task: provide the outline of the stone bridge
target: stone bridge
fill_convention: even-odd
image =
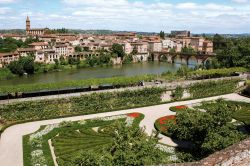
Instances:
[[[151,59],[153,59],[155,61],[166,61],[170,63],[180,64],[196,66],[197,65],[201,65],[205,64],[207,60],[208,60],[215,55],[201,54],[190,54],[178,53],[160,52],[152,52],[151,54],[150,52]]]

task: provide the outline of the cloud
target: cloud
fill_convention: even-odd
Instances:
[[[250,0],[232,0],[233,2],[245,4],[243,3],[249,3],[250,1]]]
[[[5,15],[5,20],[1,17],[2,26],[6,27],[10,25],[16,26],[15,28],[25,27],[25,19],[26,15],[29,15],[31,19],[33,27],[43,27],[47,26],[51,28],[59,28],[63,27],[67,28],[84,29],[106,29],[117,30],[140,31],[152,31],[157,32],[161,30],[169,31],[173,29],[188,29],[197,32],[227,32],[232,30],[237,31],[249,31],[250,27],[250,20],[248,19],[250,14],[250,4],[244,4],[250,0],[231,0],[238,3],[237,5],[231,3],[225,4],[218,1],[213,3],[201,1],[195,3],[191,1],[185,0],[177,4],[172,1],[154,0],[149,1],[137,0],[60,0],[57,1],[43,0],[43,3],[36,1],[37,2],[24,0],[20,4],[21,0],[4,0],[9,2],[20,1],[14,6],[10,7],[14,9],[0,9],[0,14],[9,12]],[[19,21],[10,21],[19,16]],[[46,6],[44,3],[48,3],[50,3],[50,7]]]
[[[232,11],[233,9],[233,7],[229,6],[216,4],[212,3],[205,4],[201,5],[203,4],[191,3],[180,3],[176,5],[177,10],[178,9],[191,10],[211,10],[209,11],[213,10],[214,12],[214,10],[223,11],[221,10],[226,11]]]
[[[7,7],[0,7],[0,14],[2,15],[6,14],[11,11],[11,8]]]
[[[15,0],[0,0],[0,4],[2,4],[13,3],[17,1]]]

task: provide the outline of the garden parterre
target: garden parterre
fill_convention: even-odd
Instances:
[[[122,121],[129,125],[133,127],[139,127],[139,123],[144,117],[144,115],[139,113],[131,113],[131,114],[108,117],[74,122],[63,122],[59,124],[55,124],[44,126],[42,126],[40,130],[30,135],[24,136],[24,165],[53,165],[53,161],[50,152],[50,147],[47,140],[52,140],[52,144],[54,148],[54,152],[56,156],[57,163],[61,166],[68,166],[72,164],[72,158],[77,155],[82,151],[88,152],[102,153],[105,148],[110,146],[113,140],[112,135],[112,128],[109,127],[117,121]],[[166,156],[168,161],[170,162],[178,159],[175,154],[175,149],[161,144],[157,144],[156,148],[163,152]],[[128,122],[127,119],[131,119]]]

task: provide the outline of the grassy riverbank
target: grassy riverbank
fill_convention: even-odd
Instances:
[[[12,74],[10,70],[6,68],[2,69],[0,69],[0,81],[3,80],[10,79],[16,76],[17,75]]]
[[[111,84],[114,86],[122,86],[120,87],[127,86],[132,86],[136,85],[141,81],[148,81],[152,80],[156,78],[156,75],[139,75],[141,76],[124,77],[120,77],[102,78],[97,78],[82,80],[75,80],[62,82],[46,83],[31,84],[27,84],[12,86],[1,86],[0,89],[0,95],[1,93],[3,94],[17,92],[28,92],[44,90],[56,90],[65,88],[80,87],[93,86],[98,85]]]

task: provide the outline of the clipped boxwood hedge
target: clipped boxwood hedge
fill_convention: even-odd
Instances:
[[[182,106],[174,106],[169,108],[169,110],[173,112],[184,111],[188,109],[188,107],[184,105],[180,105]]]
[[[240,80],[238,79],[232,79],[228,80],[225,80],[211,81],[199,83],[196,83],[192,85],[189,87],[189,91],[192,95],[193,98],[197,98],[214,96],[219,95],[231,93],[235,92],[235,91]]]
[[[226,68],[218,69],[202,70],[198,70],[190,72],[188,74],[190,77],[195,78],[203,79],[214,78],[225,77],[238,75],[236,73],[246,72],[247,70],[246,68],[240,67],[235,67],[233,68]]]

